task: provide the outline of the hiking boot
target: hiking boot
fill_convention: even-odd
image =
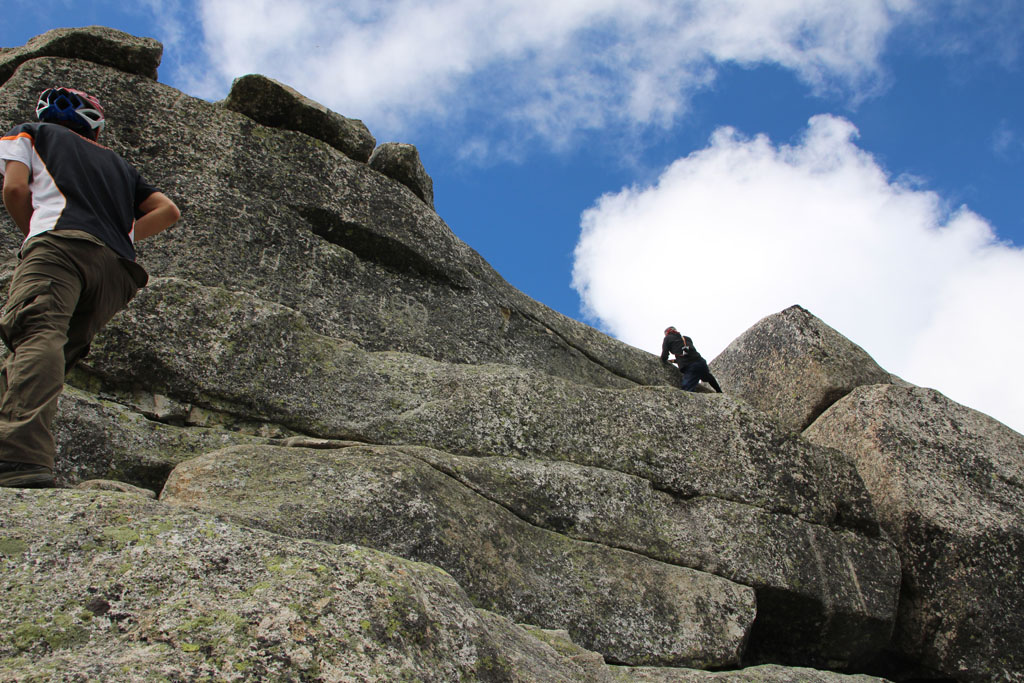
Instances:
[[[25,488],[51,488],[55,486],[54,478],[51,469],[44,466],[25,463],[11,462],[0,462],[0,487]]]

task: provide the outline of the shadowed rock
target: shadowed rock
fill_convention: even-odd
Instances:
[[[739,396],[753,406],[772,415],[785,427],[800,432],[829,406],[857,386],[890,382],[890,375],[875,363],[866,352],[800,306],[792,306],[779,313],[764,318],[731,343],[711,364],[712,372],[729,393]]]
[[[899,560],[890,542],[804,522],[787,514],[774,514],[754,507],[705,496],[681,499],[654,488],[649,481],[609,470],[566,463],[494,457],[482,458],[455,456],[427,448],[403,448],[533,524],[576,538],[636,552],[665,562],[695,568],[756,588],[758,614],[744,661],[767,657],[842,667],[881,650],[890,641],[898,592]]]
[[[56,474],[59,484],[66,485],[89,479],[115,479],[158,491],[173,468],[182,461],[225,446],[244,443],[266,443],[268,439],[224,429],[204,428],[188,428],[158,422],[120,404],[102,400],[72,387],[67,387],[60,399],[54,426],[54,435],[57,443]]]
[[[174,470],[161,495],[162,501],[189,505],[242,523],[293,536],[359,544],[438,566],[451,573],[477,605],[518,621],[567,630],[575,641],[617,663],[716,668],[738,664],[755,613],[752,590],[707,574],[592,543],[584,543],[530,525],[418,459],[387,447],[352,447],[332,452],[258,446],[229,448],[185,463]],[[303,491],[301,502],[295,498],[295,491]]]
[[[903,581],[894,643],[900,651],[931,669],[964,681],[1014,680],[1024,669],[1024,437],[996,420],[954,402],[932,389],[878,385],[856,389],[824,413],[804,434],[814,442],[840,449],[852,458],[871,495],[883,526],[896,544],[902,561]]]
[[[862,675],[849,675],[800,667],[786,667],[775,665],[754,666],[732,671],[712,672],[684,668],[603,666],[603,662],[594,662],[594,653],[583,649],[570,640],[564,631],[539,629],[534,627],[525,626],[531,634],[549,644],[558,652],[570,658],[579,665],[589,674],[603,674],[616,683],[697,683],[704,681],[727,683],[883,683],[885,679]]]
[[[110,28],[99,26],[91,26],[82,28],[62,28],[54,29],[31,39],[23,46],[6,49],[0,52],[0,85],[8,80],[21,63],[39,57],[55,57],[84,60],[111,67],[118,70],[156,80],[163,49],[162,45],[154,39],[138,37]],[[68,81],[67,85],[75,87],[73,81]]]
[[[460,587],[439,569],[364,548],[299,540],[238,526],[126,494],[68,491],[0,491],[0,593],[5,599],[0,614],[0,679],[137,681],[157,676],[172,680],[399,680],[562,681],[599,680],[504,618],[474,608]]]
[[[243,114],[263,125],[301,132],[323,141],[357,161],[366,162],[370,157],[376,142],[362,121],[345,117],[302,95],[290,87],[265,76],[252,74],[235,79],[227,97],[222,103],[226,108]]]
[[[850,675],[804,668],[790,668],[774,665],[763,665],[734,671],[712,672],[684,669],[611,667],[613,679],[619,683],[799,683],[883,683],[886,679],[863,675]]]
[[[433,196],[433,183],[423,166],[416,148],[412,145],[400,143],[389,142],[378,146],[373,152],[369,160],[370,167],[386,175],[408,187],[415,194],[430,208],[434,209]]]

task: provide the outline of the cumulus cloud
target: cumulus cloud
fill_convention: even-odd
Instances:
[[[763,135],[747,139],[728,127],[716,131],[707,147],[671,164],[652,186],[630,188],[603,197],[583,214],[572,281],[590,316],[611,334],[636,346],[660,353],[661,329],[672,323],[692,337],[709,360],[761,317],[799,303],[871,353],[882,366],[916,384],[937,388],[952,398],[992,415],[1024,432],[1024,388],[1010,379],[1024,376],[1024,359],[1016,348],[1024,332],[1024,318],[1019,313],[1019,292],[1024,291],[1024,250],[999,242],[986,221],[965,207],[948,207],[936,194],[890,177],[872,156],[856,146],[856,128],[845,119],[824,115],[812,118],[802,140],[792,145],[777,145]]]
[[[669,126],[687,110],[690,95],[712,82],[719,63],[776,63],[794,71],[816,91],[838,90],[856,99],[880,83],[879,53],[895,22],[914,8],[916,0],[859,0],[853,4],[819,0],[674,0],[489,0],[371,0],[200,0],[197,11],[211,63],[223,86],[243,73],[260,72],[289,84],[337,111],[370,121],[374,130],[392,134],[413,122],[442,121],[472,115],[511,137],[529,135],[558,146],[568,144],[576,132],[617,126]]]

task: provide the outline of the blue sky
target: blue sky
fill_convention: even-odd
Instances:
[[[344,115],[363,120],[378,140],[415,143],[434,182],[436,208],[455,233],[479,252],[511,283],[541,302],[642,348],[657,352],[662,328],[671,323],[692,336],[709,359],[763,316],[798,302],[865,348],[887,369],[1024,429],[1024,356],[1018,349],[1024,330],[1024,33],[1024,3],[1019,0],[518,0],[143,0],[136,3],[7,0],[0,46],[16,46],[52,27],[100,24],[159,39],[166,46],[159,80],[200,98],[221,99],[235,77],[254,72],[277,78]]]

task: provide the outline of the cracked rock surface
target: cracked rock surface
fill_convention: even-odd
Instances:
[[[852,457],[875,502],[883,526],[899,550],[903,586],[895,635],[896,643],[932,670],[952,673],[959,680],[1013,680],[1024,671],[1024,531],[1024,437],[993,418],[956,403],[934,390],[917,387],[879,385],[859,388],[831,407],[804,433],[812,442],[840,447]]]
[[[591,681],[576,664],[505,618],[476,608],[456,582],[437,568],[361,547],[300,540],[218,520],[129,494],[89,491],[0,491],[0,595],[5,596],[0,633],[0,680],[80,680],[135,681],[161,677],[168,680],[372,680],[402,678],[426,681]]]

